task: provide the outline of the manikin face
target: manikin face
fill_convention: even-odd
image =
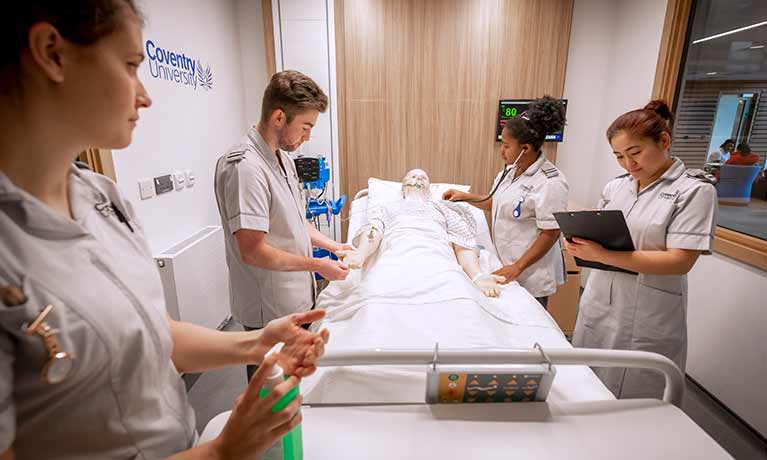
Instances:
[[[428,198],[430,194],[430,184],[428,175],[422,170],[418,169],[414,169],[410,171],[403,177],[402,184],[403,197],[407,199],[414,197],[422,199]]]

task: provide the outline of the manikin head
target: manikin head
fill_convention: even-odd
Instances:
[[[404,176],[402,182],[402,186],[403,200],[415,199],[426,200],[430,197],[430,183],[429,178],[426,172],[420,169],[413,169]]]

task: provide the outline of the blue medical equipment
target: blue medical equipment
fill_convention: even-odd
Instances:
[[[318,157],[299,157],[294,160],[299,179],[302,184],[306,198],[306,218],[311,221],[318,230],[320,229],[320,216],[326,216],[328,226],[330,226],[332,216],[339,214],[347,201],[347,195],[342,195],[336,200],[325,198],[328,183],[330,179],[330,168],[326,166],[325,159],[322,155]],[[330,257],[332,259],[337,260],[336,256],[325,249],[315,248],[313,252],[313,257],[318,258]],[[324,279],[318,274],[314,274],[316,279]]]

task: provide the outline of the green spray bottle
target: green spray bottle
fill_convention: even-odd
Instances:
[[[303,460],[303,454],[302,437],[301,424],[285,435],[266,451],[263,457],[264,460]],[[260,397],[264,398],[273,388],[287,379],[282,368],[279,365],[275,364],[260,391]],[[300,390],[298,384],[288,392],[288,393],[278,400],[272,408],[273,413],[281,411],[292,401],[299,395]]]

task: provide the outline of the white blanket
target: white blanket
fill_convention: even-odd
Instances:
[[[526,291],[516,283],[505,286],[499,298],[486,298],[474,285],[458,263],[444,226],[430,218],[407,214],[400,214],[391,217],[388,221],[380,247],[371,257],[363,269],[352,271],[346,280],[332,283],[320,294],[317,302],[319,307],[326,309],[328,322],[347,320],[363,311],[365,316],[381,314],[386,317],[389,310],[395,306],[405,307],[408,312],[417,315],[425,305],[462,305],[462,309],[450,314],[453,319],[462,317],[472,323],[487,321],[492,317],[512,325],[555,327],[547,321],[548,315],[541,309],[520,309],[515,306],[535,302]],[[482,259],[483,271],[488,272],[494,268],[488,250],[483,250],[486,254]]]

